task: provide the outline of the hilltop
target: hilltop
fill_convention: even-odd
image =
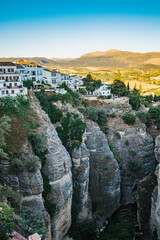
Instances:
[[[159,67],[160,65],[160,52],[154,52],[142,53],[126,51],[122,51],[113,49],[114,50],[103,51],[105,52],[99,51],[88,53],[87,53],[77,58],[53,58],[49,59],[44,57],[38,57],[24,58],[26,57],[18,58],[0,58],[0,61],[4,60],[5,61],[27,60],[28,61],[37,63],[47,67],[62,67],[66,68],[75,67],[119,67],[117,68],[125,67],[125,68],[142,66],[143,65],[152,65],[155,67]]]

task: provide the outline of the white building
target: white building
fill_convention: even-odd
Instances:
[[[103,84],[99,87],[101,88],[96,89],[93,93],[93,95],[102,96],[107,96],[111,95],[111,89],[109,89],[107,85],[102,83]]]
[[[35,64],[37,63],[32,63],[22,62],[21,65],[24,66],[25,70],[28,74],[28,78],[29,80],[33,80],[33,82],[38,82],[42,83],[40,82],[44,81],[43,76],[43,68],[42,66]]]
[[[57,72],[59,71],[54,70],[44,69],[43,73],[43,77],[45,82],[51,84],[52,87],[61,85],[62,81],[61,80],[61,73]]]
[[[0,98],[4,97],[5,96],[12,95],[10,96],[15,96],[18,94],[22,94],[26,95],[27,93],[27,88],[23,87],[23,83],[21,79],[21,74],[19,73],[17,73],[17,67],[14,63],[10,62],[0,62]]]

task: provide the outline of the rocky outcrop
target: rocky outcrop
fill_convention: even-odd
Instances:
[[[151,199],[152,193],[157,183],[156,176],[153,174],[149,174],[148,176],[142,179],[139,183],[137,187],[137,201],[136,199],[137,205],[137,219],[139,227],[139,228],[142,232],[145,240],[150,240],[152,235],[150,225],[151,204]]]
[[[83,142],[79,148],[74,150],[72,154],[72,159],[73,167],[72,165],[73,185],[73,200],[72,217],[75,224],[75,220],[78,223],[90,218],[91,216],[91,209],[89,195],[89,171],[90,167],[89,158],[90,155],[88,150],[84,142],[85,137],[84,136],[83,141]]]
[[[107,218],[111,216],[115,210],[119,207],[120,195],[120,171],[116,160],[114,156],[109,147],[108,142],[105,136],[102,132],[97,124],[91,121],[87,121],[87,131],[86,135],[87,135],[86,145],[90,153],[90,166],[89,191],[92,201],[92,212],[95,216],[99,216]]]
[[[46,140],[46,147],[48,151],[46,155],[46,162],[42,170],[44,174],[48,176],[50,182],[51,188],[51,192],[48,194],[47,199],[50,202],[55,206],[55,211],[51,220],[52,239],[56,240],[60,240],[64,238],[68,231],[70,227],[71,223],[71,214],[72,192],[72,188],[71,159],[69,153],[68,153],[60,140],[54,127],[49,120],[48,115],[44,113],[41,108],[37,99],[32,95],[31,100],[32,106],[34,110],[40,118],[40,125],[39,132],[45,136]]]
[[[133,126],[129,126],[123,122],[122,118],[117,116],[114,120],[109,122],[109,133],[107,134],[107,138],[112,149],[115,155],[115,156],[119,163],[121,171],[121,204],[127,204],[135,202],[135,192],[137,183],[144,177],[148,175],[153,169],[155,165],[154,149],[153,140],[151,136],[147,133],[144,125],[137,120],[137,124]],[[137,169],[132,168],[132,163],[136,165]]]
[[[160,165],[159,163],[156,169],[155,173],[157,177],[157,186],[154,190],[152,194],[151,217],[150,221],[152,232],[153,235],[156,231],[157,232],[158,238],[160,240]],[[155,140],[155,154],[157,162],[159,162],[160,164],[160,134]]]

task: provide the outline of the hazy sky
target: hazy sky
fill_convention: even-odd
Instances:
[[[109,49],[116,49],[134,51],[139,52],[160,51],[160,0],[145,1],[137,0],[132,1],[120,0],[96,0],[82,0],[78,1],[68,0],[44,0],[32,0],[25,1],[15,0],[1,1],[0,26],[0,57],[57,57],[78,57],[85,53],[95,51],[105,51]]]

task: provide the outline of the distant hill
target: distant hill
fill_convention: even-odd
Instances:
[[[155,68],[160,66],[160,52],[156,52],[140,53],[126,51],[114,50],[110,50],[108,51],[103,51],[105,52],[98,51],[85,54],[78,58],[72,58],[74,59],[69,58],[65,59],[61,58],[54,58],[48,59],[43,57],[25,58],[24,57],[20,58],[0,58],[0,61],[4,60],[5,61],[15,61],[19,59],[38,63],[39,64],[48,67],[62,67],[66,68],[73,67],[119,67],[117,68],[126,67],[135,67],[147,65],[153,65],[156,67]]]

